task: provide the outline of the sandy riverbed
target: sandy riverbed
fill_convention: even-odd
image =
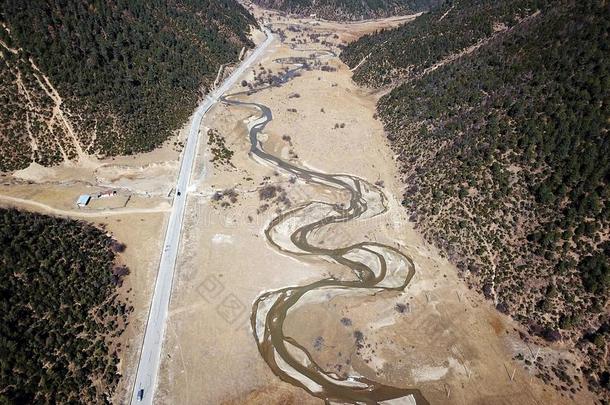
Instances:
[[[423,241],[407,219],[400,205],[402,191],[395,163],[380,122],[374,119],[376,95],[355,87],[347,67],[336,58],[328,60],[335,72],[310,71],[281,87],[254,94],[247,99],[268,105],[275,115],[262,138],[266,150],[302,166],[332,173],[350,173],[383,186],[390,208],[387,213],[374,219],[334,225],[314,235],[316,243],[335,247],[363,241],[378,241],[399,248],[414,259],[417,273],[405,293],[391,293],[375,296],[335,295],[312,297],[293,309],[285,325],[285,333],[302,343],[321,365],[340,374],[352,370],[371,379],[396,386],[418,388],[431,403],[479,404],[568,402],[510,359],[518,351],[528,356],[527,347],[515,345],[516,335],[512,322],[463,286],[454,267]],[[348,269],[320,258],[295,259],[270,247],[262,231],[275,215],[301,202],[316,200],[342,203],[346,196],[324,187],[304,184],[257,162],[248,156],[249,144],[246,138],[246,123],[255,111],[218,104],[204,120],[202,131],[217,129],[233,152],[232,165],[213,165],[205,137],[200,140],[198,162],[192,177],[182,243],[172,297],[156,403],[165,404],[253,404],[323,403],[305,392],[279,380],[260,357],[249,322],[252,302],[264,291],[311,282],[330,275],[349,277]],[[65,215],[107,225],[107,229],[128,247],[122,258],[132,271],[125,289],[136,310],[125,338],[129,346],[121,355],[122,381],[113,402],[122,403],[127,399],[159,259],[171,189],[177,172],[179,153],[173,143],[185,138],[184,128],[162,148],[148,154],[46,168],[35,165],[1,181],[0,204]],[[260,65],[277,72],[281,67],[273,59],[305,54],[290,47],[310,33],[330,33],[328,40],[335,43],[350,41],[364,33],[409,20],[395,19],[357,24],[343,24],[303,20],[299,34],[285,29],[298,22],[268,12],[264,15],[275,27],[286,30],[287,40],[270,48]],[[112,187],[132,196],[124,208],[111,202],[80,211],[73,205],[77,194],[98,192]],[[269,184],[279,188],[276,197],[263,201],[258,192]],[[215,202],[214,193],[233,188],[235,202],[228,194]],[[302,43],[296,49],[316,48],[320,44]],[[359,349],[354,333],[359,332],[364,343]],[[577,398],[582,404],[590,398]]]
[[[569,403],[514,362],[508,345],[517,335],[511,321],[464,287],[456,275],[456,269],[418,236],[399,205],[401,190],[395,164],[380,122],[374,119],[376,96],[353,86],[348,68],[335,58],[330,61],[336,72],[311,71],[283,86],[251,95],[246,99],[264,104],[273,110],[273,118],[261,139],[266,150],[300,165],[332,173],[351,173],[382,185],[391,206],[387,214],[370,220],[337,225],[315,237],[319,242],[337,246],[366,240],[379,241],[401,249],[415,260],[417,274],[404,293],[386,293],[376,296],[341,295],[313,298],[294,308],[287,319],[284,332],[305,346],[319,365],[340,374],[351,371],[390,385],[419,388],[430,403],[482,404],[491,403]],[[219,131],[234,154],[230,166],[213,166],[206,143],[200,143],[200,162],[193,179],[193,192],[189,198],[185,231],[174,288],[157,399],[160,403],[262,403],[322,403],[304,391],[282,382],[273,375],[258,353],[249,322],[252,302],[264,291],[311,282],[331,274],[345,276],[346,268],[319,258],[296,259],[275,250],[266,241],[262,230],[274,216],[295,204],[313,199],[341,202],[344,197],[325,188],[290,182],[290,177],[259,164],[248,156],[249,144],[246,137],[246,123],[257,112],[243,108],[218,105],[201,125]],[[276,71],[282,67],[272,61],[285,56],[302,56],[303,52],[290,48],[291,38],[301,34],[288,32],[286,43],[273,46],[261,63],[264,68]],[[372,28],[369,22],[365,27],[330,23],[304,24],[311,29],[338,33],[335,43]],[[271,184],[286,192],[286,199],[261,200],[259,189]],[[234,189],[234,202],[227,197],[212,198],[215,192]],[[359,349],[354,333],[362,334],[364,343]],[[284,27],[295,22],[282,19],[275,27]],[[202,176],[204,163],[208,174]]]

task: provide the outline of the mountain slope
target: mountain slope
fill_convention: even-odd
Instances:
[[[72,2],[35,0],[27,3],[14,0],[2,0],[0,19],[0,146],[0,172],[22,168],[35,161],[48,166],[85,153],[104,155],[128,154],[150,150],[159,145],[188,117],[197,100],[211,85],[220,65],[237,59],[242,47],[253,45],[248,37],[250,26],[255,24],[253,17],[234,0],[136,1],[114,0],[106,2],[91,0]]]
[[[440,4],[442,0],[364,0],[360,1],[350,0],[253,0],[254,3],[264,8],[273,9],[284,12],[304,16],[308,16],[314,14],[318,17],[331,20],[358,20],[410,14],[428,10]]]
[[[0,310],[2,314],[0,326],[0,404],[52,403],[107,403],[120,378],[117,351],[121,351],[119,338],[125,329],[132,307],[117,294],[128,269],[115,262],[115,252],[126,248],[110,238],[104,230],[78,221],[52,217],[40,214],[0,208]]]
[[[353,69],[360,61],[365,60],[355,71],[353,78],[358,84],[373,87],[391,84],[395,80],[402,80],[414,77],[454,54],[476,45],[513,26],[532,14],[545,3],[541,0],[520,0],[502,1],[480,0],[443,2],[443,6],[433,12],[422,15],[413,22],[391,30],[387,30],[364,36],[347,47],[341,55],[342,60]]]
[[[609,53],[610,11],[604,1],[527,2],[516,0],[500,2],[465,0],[417,19],[412,25],[364,38],[349,46],[341,57],[354,67],[364,55],[372,54],[356,71],[355,81],[375,87],[390,83],[400,84],[378,102],[378,112],[399,159],[406,186],[404,205],[427,239],[443,249],[470,285],[482,291],[501,310],[520,320],[532,333],[553,341],[561,338],[579,347],[585,360],[582,370],[593,389],[607,397],[606,344],[608,337],[608,289],[610,285],[610,141],[607,130],[610,119],[610,62]],[[571,379],[568,385],[577,388],[579,384]],[[449,24],[451,14],[459,17]],[[476,10],[488,10],[481,17]]]

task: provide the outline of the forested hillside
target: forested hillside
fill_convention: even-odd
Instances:
[[[254,3],[262,7],[302,16],[307,16],[314,14],[318,17],[331,20],[358,20],[410,14],[428,10],[440,4],[443,0],[253,0]]]
[[[610,37],[610,9],[605,1],[502,1],[465,0],[452,3],[403,27],[364,38],[349,46],[341,57],[354,67],[365,55],[372,54],[353,76],[358,83],[377,86],[394,82],[400,84],[378,102],[378,111],[400,163],[405,186],[404,205],[426,238],[439,246],[458,267],[470,286],[483,292],[499,309],[520,321],[531,333],[551,341],[562,340],[578,348],[584,360],[581,369],[591,388],[607,398],[610,379],[607,367],[608,313],[608,289],[610,285],[610,138],[607,131],[610,120]],[[580,383],[556,373],[565,387],[578,389]]]
[[[341,54],[342,59],[349,67],[354,67],[364,60],[355,71],[353,78],[358,84],[373,87],[391,84],[396,80],[403,80],[416,77],[427,69],[460,51],[466,50],[517,24],[540,8],[548,0],[514,0],[504,1],[482,0],[455,0],[445,2],[436,11],[424,14],[411,23],[402,26],[396,29],[387,30],[364,36],[347,47]]]
[[[47,166],[85,153],[103,155],[129,154],[152,149],[161,144],[190,114],[198,98],[210,88],[220,65],[237,59],[242,47],[253,45],[248,37],[250,26],[255,24],[253,17],[234,0],[185,0],[181,1],[141,0],[80,1],[0,0],[0,172],[26,167],[32,160]]]
[[[81,222],[14,210],[0,209],[0,330],[0,404],[64,403],[107,403],[120,377],[117,370],[119,344],[116,339],[122,334],[132,308],[117,297],[117,287],[128,272],[125,267],[115,264],[115,252],[125,248],[99,229]]]

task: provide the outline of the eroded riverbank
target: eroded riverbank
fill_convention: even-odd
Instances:
[[[249,105],[218,105],[203,125],[218,131],[233,154],[229,166],[210,163],[213,153],[202,141],[200,147],[210,175],[199,179],[200,167],[195,170],[187,211],[189,227],[185,235],[171,306],[158,398],[164,403],[322,403],[321,397],[340,402],[410,398],[413,393],[421,403],[511,403],[562,402],[510,360],[515,334],[509,322],[466,289],[457,278],[454,269],[420,238],[405,218],[398,199],[401,194],[396,167],[379,122],[374,119],[375,98],[351,84],[349,70],[336,58],[328,58],[328,69],[309,69],[282,85],[236,98],[268,107],[274,117],[256,137],[267,154],[304,171],[297,173],[253,157],[248,129],[262,124],[260,110]],[[355,30],[351,27],[302,25],[290,31],[284,19],[274,25],[286,34],[284,42],[276,45],[256,69],[256,74],[289,70],[287,58],[304,57],[301,48],[316,48],[309,43],[290,46],[297,41],[311,41],[310,34],[336,32],[338,38],[326,35],[326,42],[335,44]],[[374,387],[363,396],[351,396],[358,384]],[[307,385],[291,371],[295,370],[322,388]],[[382,395],[366,397],[379,385]],[[354,385],[340,392],[336,385]],[[306,366],[317,363],[316,373]],[[252,303],[256,311],[251,319]]]

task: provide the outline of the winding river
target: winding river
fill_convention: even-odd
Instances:
[[[274,291],[264,293],[257,298],[252,307],[251,322],[254,334],[260,353],[273,372],[281,379],[303,389],[328,403],[342,403],[365,404],[390,403],[395,399],[412,396],[419,405],[428,403],[418,389],[393,387],[365,378],[352,369],[341,375],[321,368],[304,346],[291,337],[285,335],[283,325],[291,310],[307,299],[351,294],[358,295],[376,295],[386,291],[403,291],[415,273],[413,261],[395,248],[376,242],[363,242],[341,247],[322,247],[311,242],[308,237],[316,231],[334,224],[377,216],[387,211],[386,197],[380,188],[358,177],[345,174],[329,174],[298,167],[265,151],[257,136],[273,118],[270,108],[258,103],[244,101],[236,98],[272,87],[266,86],[257,89],[233,94],[222,98],[225,103],[254,109],[260,112],[260,116],[249,121],[248,128],[251,145],[250,154],[256,161],[283,171],[303,181],[346,193],[350,200],[343,204],[335,204],[316,200],[305,202],[281,214],[271,221],[265,231],[268,242],[278,250],[294,256],[313,256],[324,257],[351,269],[351,276],[341,279],[330,276],[306,285],[290,286]],[[310,53],[308,57],[276,59],[277,63],[290,64],[295,67],[282,74],[277,84],[281,84],[296,77],[298,72],[317,59],[336,56],[332,51],[299,49]]]

